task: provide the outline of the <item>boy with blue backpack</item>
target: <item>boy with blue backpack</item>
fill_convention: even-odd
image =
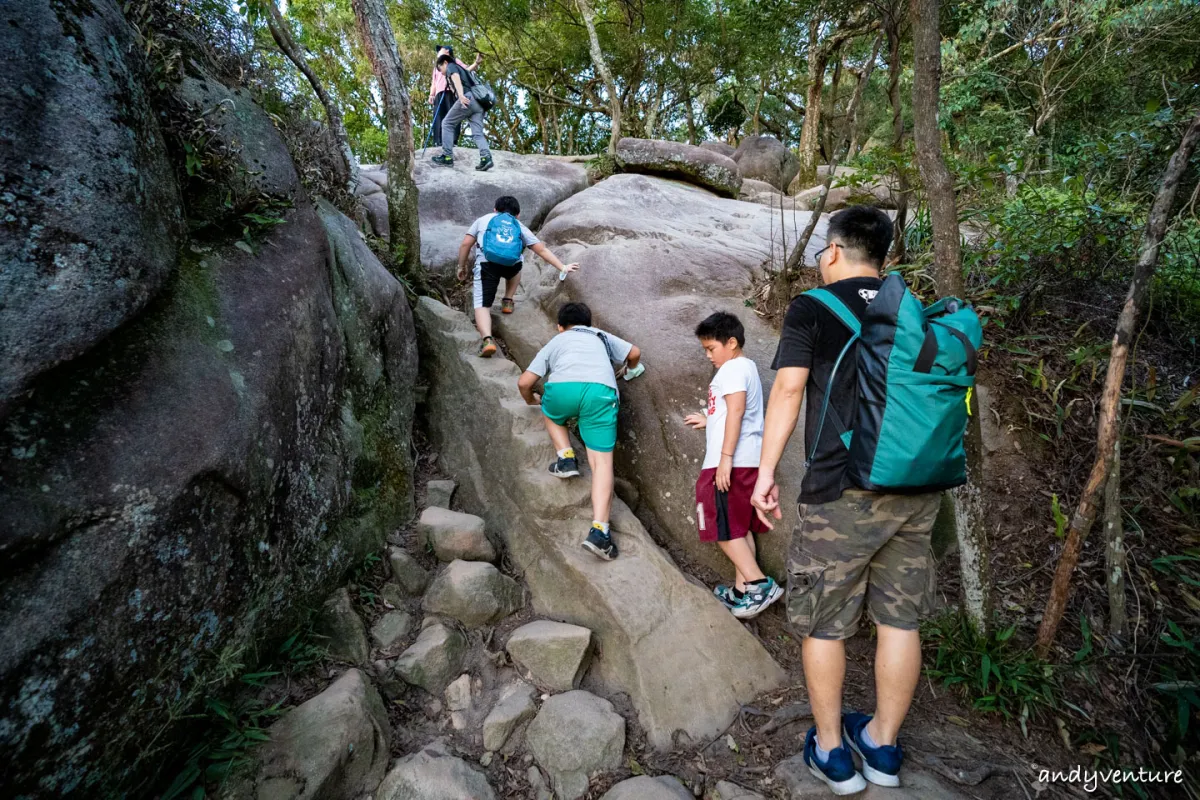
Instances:
[[[459,281],[465,281],[467,260],[473,247],[477,246],[473,276],[473,303],[475,322],[482,338],[480,357],[489,358],[496,353],[497,347],[492,334],[491,310],[501,279],[506,282],[501,311],[505,314],[513,313],[515,305],[514,296],[520,282],[523,251],[528,248],[556,268],[563,275],[577,270],[579,265],[575,263],[565,265],[540,241],[532,231],[519,221],[520,207],[518,200],[511,196],[501,196],[495,201],[494,212],[475,219],[459,247],[457,277]]]
[[[878,209],[858,206],[839,211],[829,221],[826,247],[817,255],[823,286],[794,298],[787,312],[773,367],[778,373],[767,406],[759,474],[751,500],[763,522],[781,518],[775,472],[806,397],[805,442],[807,458],[800,494],[800,522],[789,549],[786,605],[789,624],[802,643],[804,673],[816,724],[807,734],[802,757],[812,773],[840,796],[863,791],[867,780],[882,786],[898,786],[903,753],[896,737],[912,701],[921,670],[920,619],[932,609],[935,577],[930,537],[943,490],[966,483],[964,439],[981,331],[979,319],[966,303],[951,297],[924,308],[898,275],[880,276],[894,233],[890,219]],[[864,605],[877,629],[875,714],[842,713],[841,696],[846,664],[844,642],[858,630]],[[857,771],[851,751],[861,756],[862,772]]]

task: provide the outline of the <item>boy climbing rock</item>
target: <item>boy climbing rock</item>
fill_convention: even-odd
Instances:
[[[638,347],[614,335],[593,327],[591,310],[584,303],[566,303],[559,310],[557,320],[559,333],[539,351],[518,381],[518,389],[528,405],[539,405],[533,390],[539,379],[545,377],[544,391],[540,402],[545,425],[557,454],[557,460],[548,467],[551,474],[562,479],[579,476],[578,464],[565,425],[572,419],[578,420],[579,434],[585,445],[592,474],[591,490],[593,521],[583,547],[604,560],[614,560],[619,550],[612,540],[609,521],[614,483],[613,451],[616,443],[618,406],[617,375],[612,364],[623,364],[624,380],[630,380],[644,372]]]
[[[523,250],[527,247],[564,274],[577,271],[578,263],[564,264],[519,220],[520,208],[518,200],[511,196],[500,196],[494,204],[495,211],[475,220],[464,237],[459,247],[457,277],[459,281],[465,281],[467,260],[473,247],[477,246],[473,276],[473,305],[476,326],[482,338],[479,356],[489,358],[498,350],[492,334],[491,310],[501,278],[506,282],[501,311],[505,314],[513,314],[515,293],[520,283]]]
[[[715,542],[735,568],[735,583],[731,586],[718,585],[713,591],[738,619],[754,618],[783,595],[783,589],[757,566],[754,533],[768,530],[757,517],[749,499],[757,479],[763,432],[763,395],[756,364],[742,353],[745,339],[744,326],[735,315],[719,311],[704,319],[694,331],[708,358],[717,370],[709,386],[706,412],[689,414],[684,420],[692,429],[706,429],[706,454],[696,486],[697,522],[701,542]]]

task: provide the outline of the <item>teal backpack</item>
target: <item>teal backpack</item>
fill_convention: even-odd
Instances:
[[[966,483],[965,433],[982,335],[981,320],[970,305],[956,298],[945,298],[925,308],[896,272],[884,279],[878,295],[870,302],[861,322],[835,294],[820,288],[804,293],[826,306],[853,334],[834,364],[829,383],[856,342],[857,399],[849,430],[839,433],[849,452],[847,477],[853,486],[876,492],[919,493],[955,487]],[[828,411],[829,391],[825,394],[809,459],[813,458]]]

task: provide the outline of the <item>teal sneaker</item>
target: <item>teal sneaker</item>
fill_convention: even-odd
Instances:
[[[768,576],[765,581],[757,583],[747,583],[747,587],[743,596],[731,609],[734,616],[740,619],[750,619],[756,617],[783,596],[783,590],[774,579]]]

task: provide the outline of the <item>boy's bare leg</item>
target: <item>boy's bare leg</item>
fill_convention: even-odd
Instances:
[[[719,541],[718,546],[735,567],[735,586],[738,591],[745,591],[747,581],[755,581],[763,579],[765,576],[757,564],[752,546],[747,542],[746,537],[727,541]]]
[[[518,272],[513,278],[505,280],[505,290],[503,298],[511,300],[515,297],[515,293],[521,282],[521,272]]]
[[[830,751],[841,746],[842,691],[846,668],[845,649],[843,640],[831,640],[808,637],[803,640],[802,649],[804,676],[817,729],[818,743],[823,750]]]
[[[482,338],[486,338],[492,336],[492,328],[491,309],[486,307],[474,309],[475,324]]]
[[[919,632],[883,625],[877,625],[877,645],[875,663],[876,697],[876,709],[873,718],[866,727],[872,739],[877,745],[892,745],[896,743],[898,732],[910,706],[920,676],[922,659]]]
[[[547,417],[543,415],[543,420],[548,433],[556,452],[571,448],[568,430],[563,426],[557,424]]]
[[[591,491],[594,521],[605,523],[610,522],[611,503],[614,486],[614,457],[612,452],[599,452],[588,449],[587,454],[592,473],[592,480]]]

